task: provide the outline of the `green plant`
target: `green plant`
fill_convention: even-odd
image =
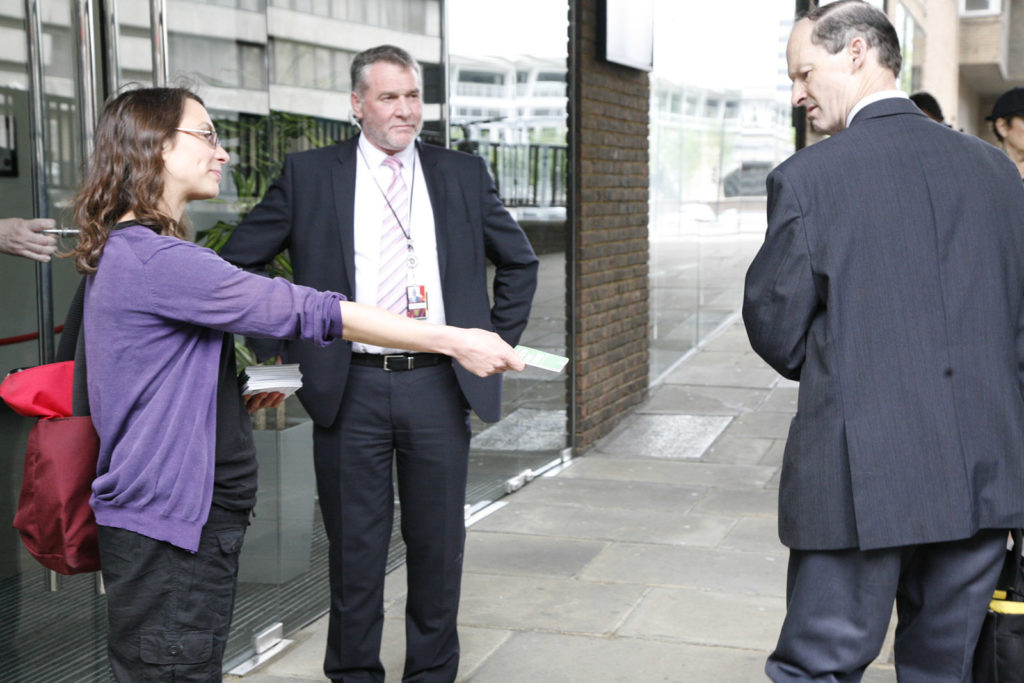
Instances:
[[[196,232],[196,242],[219,252],[235,228],[260,201],[280,173],[286,154],[324,146],[348,138],[356,132],[355,127],[349,123],[284,112],[273,111],[267,116],[241,114],[235,119],[215,119],[215,125],[222,140],[226,142],[232,158],[230,173],[236,192],[233,200],[225,199],[215,200],[228,205],[233,216],[230,220],[219,220],[213,226]],[[289,254],[285,251],[277,255],[267,268],[267,276],[294,279]],[[249,366],[257,364],[255,356],[245,343],[243,338],[237,337],[235,343],[237,364],[240,371]]]

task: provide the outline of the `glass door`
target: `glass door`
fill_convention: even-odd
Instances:
[[[48,216],[69,227],[68,202],[77,184],[82,158],[82,109],[83,93],[94,82],[88,42],[78,37],[91,34],[95,19],[89,12],[90,3],[67,0],[28,0],[0,4],[0,218]],[[0,409],[0,520],[0,628],[0,681],[108,681],[105,652],[106,628],[104,598],[99,594],[95,573],[62,578],[43,569],[23,549],[16,531],[10,527],[20,489],[25,441],[33,420],[15,415],[4,404]],[[79,278],[72,265],[62,258],[43,264],[0,253],[0,275],[5,295],[0,303],[0,373],[50,360],[54,327],[59,330],[70,299]]]
[[[473,0],[448,0],[447,7],[449,57],[450,135],[452,148],[485,157],[503,202],[526,232],[540,260],[538,287],[522,344],[558,355],[567,355],[566,299],[568,290],[566,262],[568,241],[566,215],[567,132],[567,69],[568,3],[545,0],[504,0],[492,3],[487,16],[481,14]],[[567,408],[569,390],[567,375],[529,367],[522,373],[509,373],[504,377],[503,420],[490,426],[474,418],[467,503],[475,511],[520,487],[568,455]],[[495,30],[493,16],[501,16],[501,30]]]

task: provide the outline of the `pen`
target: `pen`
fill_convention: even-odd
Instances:
[[[78,235],[80,231],[76,228],[68,228],[63,227],[59,228],[45,229],[41,233],[62,236],[60,237]]]

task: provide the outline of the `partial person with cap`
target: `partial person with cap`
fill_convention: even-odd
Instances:
[[[985,118],[992,123],[992,130],[1005,152],[1015,164],[1021,177],[1024,178],[1024,87],[1015,87],[1001,95],[997,100],[990,115]]]
[[[910,99],[926,116],[939,123],[945,123],[943,113],[941,107],[935,97],[929,93],[924,91],[918,91],[910,95]]]

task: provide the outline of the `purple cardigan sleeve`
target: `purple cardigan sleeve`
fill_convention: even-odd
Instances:
[[[341,316],[339,303],[345,297],[335,292],[321,292],[311,288],[293,284],[282,278],[269,278],[249,273],[229,264],[212,251],[188,242],[169,239],[161,249],[154,251],[146,265],[148,295],[155,308],[168,318],[252,337],[300,338],[325,345],[341,334]]]

